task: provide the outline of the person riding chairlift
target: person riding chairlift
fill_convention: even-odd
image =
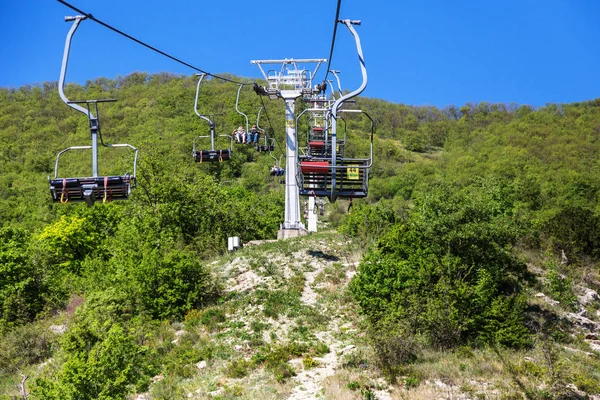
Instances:
[[[243,127],[241,126],[240,126],[232,132],[232,137],[233,135],[237,143],[246,143],[246,133]]]
[[[260,132],[257,127],[256,125],[253,125],[249,133],[248,134],[248,144],[255,143],[253,144],[257,144],[259,140]]]
[[[273,176],[281,176],[285,174],[285,169],[281,168],[280,168],[276,165],[275,165],[271,168],[270,172],[270,175]]]

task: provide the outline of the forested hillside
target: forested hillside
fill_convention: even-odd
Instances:
[[[600,280],[600,101],[540,107],[483,103],[444,107],[415,107],[360,97],[355,105],[371,114],[377,126],[369,198],[354,202],[349,214],[346,202],[327,205],[326,222],[365,252],[349,287],[350,301],[358,303],[366,325],[360,325],[375,353],[373,364],[391,383],[410,389],[429,379],[422,367],[434,352],[472,359],[478,350],[499,358],[514,381],[514,396],[540,399],[600,393],[598,319]],[[108,143],[129,143],[140,149],[136,187],[128,201],[94,205],[51,203],[47,177],[53,175],[56,153],[69,146],[90,144],[88,120],[59,100],[56,82],[13,89],[0,88],[0,378],[7,388],[26,374],[32,398],[121,398],[148,390],[155,375],[189,377],[180,366],[219,358],[219,350],[198,342],[183,348],[163,346],[164,324],[198,320],[210,325],[216,309],[232,300],[210,265],[225,253],[228,236],[239,236],[243,240],[274,239],[283,217],[284,195],[281,183],[267,174],[275,159],[247,145],[236,145],[231,162],[194,164],[190,153],[195,136],[208,134],[208,125],[193,113],[196,77],[135,73],[114,79],[101,78],[65,89],[71,100],[114,98],[117,102],[99,104],[103,140]],[[198,106],[201,113],[214,114],[218,133],[227,135],[245,120],[235,111],[236,85],[211,79],[202,85]],[[254,124],[259,108],[263,107],[260,124],[279,142],[274,157],[284,152],[284,103],[260,100],[249,87],[241,92],[240,108]],[[347,154],[366,154],[370,124],[359,117],[347,117]],[[100,151],[100,175],[132,172],[132,154],[118,148]],[[89,154],[66,154],[61,160],[60,175],[85,176],[91,173]],[[263,360],[252,358],[253,367],[264,367],[278,350],[272,347]],[[539,362],[507,362],[505,350],[521,360],[539,357]],[[64,326],[67,333],[55,334],[48,326]],[[299,296],[298,287],[292,283],[287,296]],[[270,269],[272,255],[260,260]],[[36,367],[52,358],[51,367]],[[0,393],[10,399],[14,388]],[[308,131],[301,119],[298,132]],[[266,353],[260,342],[256,354]],[[316,350],[308,343],[304,353]]]

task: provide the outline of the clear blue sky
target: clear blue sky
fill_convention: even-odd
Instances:
[[[456,0],[405,1],[397,0],[342,0],[340,18],[361,19],[363,25],[356,28],[361,37],[369,75],[369,84],[363,95],[404,104],[445,106],[484,101],[527,104],[541,106],[547,103],[583,101],[600,97],[600,3],[596,0]],[[72,4],[97,18],[189,63],[214,74],[228,73],[251,78],[261,76],[257,67],[250,65],[250,59],[307,58],[328,58],[337,0],[307,0],[299,2],[266,0],[241,1],[157,0],[71,0]],[[0,0],[0,87],[11,87],[58,80],[64,41],[70,24],[63,22],[63,16],[75,14],[55,0]],[[137,71],[153,73],[164,71],[189,75],[195,72],[134,43],[90,20],[82,22],[74,38],[67,80],[81,83],[101,76],[111,78]],[[340,69],[343,87],[352,90],[358,85],[360,74],[351,34],[340,24],[331,68]]]

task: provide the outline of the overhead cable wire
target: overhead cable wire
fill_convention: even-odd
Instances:
[[[341,4],[341,0],[338,0],[337,5],[336,13],[334,23],[334,27],[332,37],[330,52],[328,59],[328,61],[325,78],[324,77],[323,83],[326,83],[330,68],[335,44],[337,29],[338,24],[339,20],[339,16]]]
[[[262,105],[266,115],[268,124],[271,131],[274,134],[275,131],[271,123],[267,108],[263,100],[263,96],[259,96]],[[274,136],[270,138],[273,139],[276,144],[276,147],[279,152],[280,156],[283,156],[284,154],[279,145],[279,143],[275,137]]]
[[[268,112],[267,108],[263,100],[263,96],[259,96],[259,97],[261,101],[262,106],[265,111],[265,113],[267,117],[267,121],[269,125],[269,128],[270,126],[273,130],[270,118]]]
[[[93,21],[139,44],[168,58],[192,69],[217,79],[241,85],[249,85],[230,79],[212,74],[169,54],[146,43],[114,27],[96,18],[91,14],[85,12],[79,9],[63,0],[56,0],[60,3]]]

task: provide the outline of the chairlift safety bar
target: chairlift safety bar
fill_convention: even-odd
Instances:
[[[133,180],[133,187],[135,187],[135,183],[137,168],[137,158],[138,160],[139,149],[129,144],[111,144],[106,147],[117,148],[124,148],[126,147],[134,150],[134,167],[132,176]],[[90,145],[85,146],[72,146],[65,149],[59,152],[56,159],[55,164],[55,168],[54,179],[58,179],[59,161],[61,155],[69,151],[74,150],[90,150],[94,147]]]

